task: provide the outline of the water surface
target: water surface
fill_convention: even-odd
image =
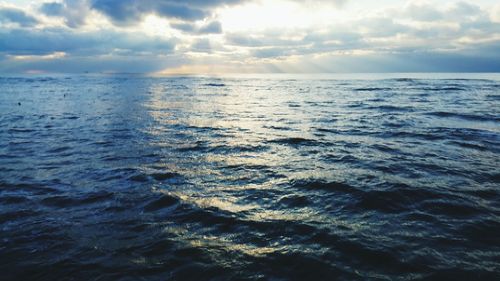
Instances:
[[[183,77],[99,76],[13,76],[0,78],[0,270],[4,280],[366,280],[491,280],[500,279],[500,75],[388,75]]]

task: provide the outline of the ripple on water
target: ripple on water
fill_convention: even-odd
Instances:
[[[313,146],[318,144],[317,140],[299,137],[291,137],[289,138],[280,138],[268,141],[270,143],[280,144],[284,145],[297,146],[305,145],[306,146]]]

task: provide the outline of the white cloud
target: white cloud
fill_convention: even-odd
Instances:
[[[497,4],[492,8],[490,13],[490,17],[493,22],[500,23],[500,4]]]

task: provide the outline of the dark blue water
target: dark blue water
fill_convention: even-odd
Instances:
[[[418,78],[389,76],[385,77],[298,77],[292,76],[208,78],[204,77],[168,78],[125,76],[29,76],[0,78],[0,272],[2,280],[418,280],[500,280],[500,77],[453,79],[438,79],[432,75]]]

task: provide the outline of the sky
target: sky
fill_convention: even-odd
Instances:
[[[0,73],[80,73],[84,72],[115,73],[192,74],[233,73],[345,73],[368,72],[500,72],[500,2],[496,0],[455,1],[421,0],[232,0],[52,0],[43,1],[23,0],[0,0]]]

